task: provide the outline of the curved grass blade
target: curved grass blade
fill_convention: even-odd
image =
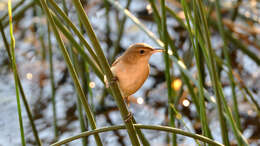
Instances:
[[[163,131],[178,134],[185,136],[202,141],[203,142],[210,144],[214,146],[224,146],[224,145],[218,142],[211,139],[198,134],[191,133],[177,128],[174,128],[166,126],[150,125],[134,124],[135,127],[139,129],[154,130]],[[79,134],[65,139],[59,142],[53,144],[50,146],[59,146],[63,144],[67,144],[67,143],[83,137],[99,133],[116,130],[125,129],[126,129],[125,125],[116,125],[118,126],[113,126],[100,128],[95,130],[84,132]]]

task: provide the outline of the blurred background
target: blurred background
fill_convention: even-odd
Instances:
[[[80,104],[70,75],[55,37],[51,32],[48,36],[48,25],[45,14],[35,0],[13,0],[13,23],[14,27],[16,64],[24,91],[29,104],[38,133],[43,145],[48,145],[54,142],[77,134],[81,132],[80,115],[83,115],[84,127],[89,130],[84,112]],[[260,145],[260,120],[259,116],[260,90],[260,70],[259,66],[260,54],[260,2],[256,0],[220,0],[221,7],[222,21],[228,33],[227,38],[232,37],[227,43],[233,74],[239,117],[241,125],[241,132],[252,146]],[[106,1],[98,0],[81,0],[82,3],[103,50],[110,64],[132,44],[141,42],[146,43],[154,47],[161,47],[122,12]],[[138,124],[169,125],[167,85],[165,81],[165,70],[164,55],[155,53],[150,60],[151,69],[149,77],[141,89],[130,98],[129,109],[133,114]],[[82,85],[95,117],[97,127],[101,127],[122,124],[123,122],[114,99],[106,90],[103,84],[86,61],[79,56],[68,39],[62,34],[63,40],[77,69]],[[0,145],[21,145],[14,80],[10,61],[1,34],[0,50]],[[202,134],[202,128],[199,115],[189,89],[190,87],[198,97],[198,89],[191,81],[188,87],[178,66],[171,61],[170,65],[171,81],[171,90],[175,93],[174,110],[176,127],[193,133]],[[178,20],[167,13],[167,27],[171,40],[177,48],[177,53],[193,77],[197,78],[196,60],[188,32]],[[127,8],[135,16],[152,32],[159,38],[158,26],[153,16],[154,12],[149,0],[119,0],[120,5]],[[216,11],[214,2],[205,1],[205,7],[209,10],[208,17],[212,20],[209,24],[212,48],[220,60],[225,60],[223,49],[224,44],[218,29]],[[222,143],[217,107],[207,99],[205,101],[208,123],[213,139]],[[131,145],[127,132],[123,130],[101,133],[100,135],[104,145],[117,145],[122,146]],[[86,40],[89,41],[88,36],[80,23],[72,2],[68,0],[55,1],[64,11],[81,32]],[[230,108],[233,108],[232,89],[230,78],[225,71],[226,66],[218,66],[220,79],[225,98]],[[168,133],[149,130],[142,130],[152,146],[168,145],[170,137]],[[37,145],[25,107],[21,99],[22,114],[25,138],[28,145]],[[0,19],[9,44],[10,40],[7,11],[7,0],[0,0]],[[166,0],[166,5],[185,23],[185,16],[180,0]],[[214,92],[208,69],[203,68],[203,85],[210,95],[214,95]],[[177,135],[177,141],[178,145],[197,145],[193,139]],[[228,123],[230,145],[237,145],[237,141]],[[94,136],[89,136],[84,141],[89,145],[95,145]],[[82,140],[76,140],[67,145],[82,145]],[[168,49],[168,55],[175,55],[174,50]],[[160,13],[159,1],[155,2]],[[54,123],[54,112],[57,116]],[[186,1],[189,5],[192,1]],[[217,99],[211,96],[213,101]],[[51,72],[51,65],[54,71]],[[79,38],[75,38],[79,43]],[[65,28],[68,25],[64,23]]]

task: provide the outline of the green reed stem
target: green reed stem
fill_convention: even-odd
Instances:
[[[52,92],[51,96],[52,102],[53,120],[54,130],[55,139],[59,138],[58,137],[57,119],[56,112],[56,101],[55,97],[56,93],[55,84],[54,74],[53,67],[53,57],[52,46],[50,30],[50,26],[48,23],[48,45],[49,55],[50,71],[51,88],[51,92]]]
[[[34,24],[34,28],[36,29],[35,33],[37,33],[39,37],[36,39],[38,39],[40,43],[41,55],[41,61],[44,62],[46,61],[46,53],[47,51],[46,46],[44,40],[44,35],[46,30],[45,29],[41,23],[36,23],[38,24]],[[35,16],[37,17],[41,17],[43,12],[42,12],[40,7],[35,7],[37,6],[33,7],[34,13]]]
[[[226,37],[226,40],[229,40],[227,41],[233,44],[233,45],[237,47],[237,49],[238,49],[250,58],[259,66],[260,64],[260,57],[258,55],[251,51],[249,49],[242,41],[235,38],[232,34],[232,32],[226,29],[224,29],[224,33]],[[210,18],[209,17],[209,22],[212,27],[213,25],[213,28],[217,28],[218,26],[217,27],[217,22],[214,20]]]
[[[194,134],[177,128],[174,128],[166,126],[150,125],[133,124],[138,129],[155,130],[168,132],[178,134],[185,136],[202,141],[215,146],[224,146],[224,145],[220,143],[203,136],[198,134]],[[83,137],[95,134],[104,132],[117,130],[126,129],[125,125],[116,125],[118,126],[113,126],[100,128],[95,130],[84,132],[79,134],[65,139],[59,142],[53,144],[50,146],[59,146],[63,144],[67,144],[67,143]]]
[[[32,114],[29,104],[26,97],[21,83],[19,75],[18,77],[17,75],[19,88],[21,95],[22,99],[26,110],[26,112],[28,116],[32,129],[36,142],[39,146],[42,146],[41,141],[38,135],[38,132],[35,125]],[[8,44],[8,42],[4,33],[3,27],[1,21],[0,22],[0,29],[3,40],[5,47],[6,50],[8,54],[9,60],[12,61],[11,59],[11,55],[10,48]]]
[[[213,51],[210,40],[210,36],[206,17],[206,13],[203,6],[201,1],[200,0],[196,2],[196,4],[198,7],[198,12],[195,12],[201,17],[200,19],[203,25],[202,31],[203,29],[202,36],[203,34],[202,38],[205,39],[206,44],[207,46],[207,50],[203,51],[203,54],[205,54],[205,56],[209,56],[206,59],[209,68],[211,80],[213,84],[214,89],[216,96],[217,105],[218,109],[219,120],[221,129],[222,137],[222,139],[225,145],[228,146],[229,146],[228,131],[226,123],[223,115],[222,102],[227,102],[221,100],[221,96],[222,96],[220,92],[222,92],[222,88],[219,83],[219,78],[217,74],[216,65],[214,59]],[[196,7],[195,4],[194,7]],[[200,27],[202,26],[197,26]]]
[[[149,0],[149,2],[152,8],[155,21],[156,21],[158,26],[157,27],[159,31],[160,29],[161,27],[162,29],[161,25],[163,24],[160,23],[161,21],[160,15],[158,11],[154,0]]]
[[[202,128],[202,134],[206,136],[212,138],[211,133],[210,135],[210,130],[208,126],[206,110],[205,103],[205,99],[204,95],[203,86],[202,72],[200,66],[204,66],[201,63],[199,55],[199,47],[197,38],[193,35],[192,30],[190,24],[190,20],[189,20],[192,16],[190,11],[185,1],[181,1],[183,6],[185,16],[187,24],[187,26],[185,27],[188,31],[190,36],[190,40],[192,44],[194,51],[196,62],[196,66],[198,73],[198,79],[199,97],[200,97],[199,102],[199,109],[200,117]],[[181,24],[185,24],[181,21]],[[196,16],[195,19],[194,21],[196,21]],[[173,11],[170,13],[174,13]],[[196,24],[195,22],[195,26],[196,28]],[[197,31],[194,32],[197,33]]]
[[[114,43],[114,52],[112,58],[111,56],[112,61],[120,51],[120,43],[123,35],[125,24],[127,17],[124,15],[122,19],[119,24],[119,29],[118,29],[119,31],[117,33],[117,38],[115,42]],[[132,0],[128,0],[125,8],[128,9],[130,5]]]
[[[173,110],[176,116],[175,116],[177,120],[179,120],[188,131],[189,132],[191,132],[190,128],[188,127],[186,123],[183,119],[181,114],[179,112],[174,106],[173,104],[170,104],[170,106]],[[198,143],[197,139],[194,139],[197,145],[201,146],[199,142]]]
[[[22,0],[20,1],[16,4],[15,5],[12,9],[13,14],[16,9],[17,11],[17,7],[18,9],[25,1],[26,0]],[[6,12],[0,19],[0,21],[2,21],[7,18],[5,17],[8,17],[8,12]]]
[[[100,64],[95,53],[82,34],[77,28],[70,20],[68,17],[63,11],[55,2],[54,0],[50,0],[48,1],[54,8],[55,12],[57,12],[69,26],[78,37],[83,45],[84,45],[90,54],[93,59],[94,59],[94,63],[97,63],[100,67]],[[54,19],[56,23],[55,17],[54,17]]]
[[[191,83],[188,77],[182,72],[181,75],[183,79],[183,81],[187,86],[189,92],[193,102],[194,102],[196,109],[197,113],[198,112],[200,118],[200,107],[198,99],[199,101],[199,99],[197,95],[194,90],[195,89]]]
[[[89,97],[88,100],[90,100],[90,105],[94,115],[95,115],[93,96],[92,90],[89,85],[91,79],[90,76],[89,67],[87,63],[84,59],[80,58],[79,63],[80,63],[81,71],[80,73],[81,75],[83,85],[83,89],[88,96]],[[85,120],[83,120],[87,118],[82,114],[81,118],[84,118],[82,119],[81,120],[81,128],[82,130],[86,129],[86,132],[88,129],[88,125],[89,125],[87,121]],[[84,34],[84,29],[81,22],[79,16],[78,19],[80,30],[81,33]],[[86,139],[82,139],[83,143],[82,143],[84,146],[84,143],[88,143],[88,137],[84,138]],[[81,44],[82,46],[82,43]],[[84,122],[85,121],[87,122]],[[87,142],[84,142],[85,141]]]
[[[86,123],[85,125],[84,115],[82,111],[83,110],[82,107],[80,100],[79,96],[78,98],[77,96],[77,105],[79,117],[80,125],[81,132],[83,132],[88,130]],[[85,138],[82,138],[82,146],[86,146],[87,144],[87,140],[89,139]]]
[[[234,21],[235,21],[238,15],[239,7],[242,3],[242,0],[237,0],[235,6],[235,7],[232,11],[231,20]]]
[[[40,0],[41,4],[42,7],[49,21],[57,41],[62,51],[62,53],[68,67],[69,71],[71,75],[76,89],[79,97],[80,97],[82,103],[86,113],[92,129],[96,129],[96,124],[90,108],[87,99],[86,101],[86,97],[82,89],[77,75],[71,61],[67,51],[60,36],[59,31],[58,31],[53,19],[46,3],[46,0]],[[98,134],[94,135],[96,142],[97,145],[101,146],[102,144],[102,143],[100,138]]]
[[[240,81],[235,84],[239,84],[239,88],[246,99],[247,99],[247,97],[244,92],[244,90],[249,97],[251,101],[251,102],[248,103],[253,105],[254,107],[255,105],[255,109],[257,113],[260,113],[260,107],[256,100],[254,98],[252,93],[248,88],[248,86],[247,88],[243,80]]]
[[[225,57],[227,63],[228,71],[228,75],[230,82],[232,91],[233,107],[234,115],[235,119],[238,129],[242,130],[241,129],[241,124],[239,114],[237,99],[235,88],[235,83],[234,78],[232,72],[232,68],[231,64],[230,55],[228,51],[227,43],[226,38],[224,32],[224,25],[223,25],[221,13],[219,0],[216,0],[215,3],[217,14],[217,19],[219,31],[221,35],[222,39],[224,43],[223,49]]]
[[[258,114],[260,111],[260,106],[259,106],[257,101],[254,99],[253,95],[250,90],[246,87],[243,87],[243,89],[244,89],[246,93],[249,97],[255,106],[257,110]]]
[[[138,127],[136,130],[139,138],[143,145],[144,146],[150,146],[150,143],[149,142],[144,135],[141,130],[142,129],[138,129]],[[134,117],[133,118],[133,124],[137,124],[137,123]]]
[[[155,34],[151,32],[145,25],[140,22],[138,18],[137,18],[130,12],[126,9],[123,8],[125,7],[122,7],[118,1],[108,0],[111,4],[112,4],[118,9],[125,13],[125,15],[131,19],[139,28],[143,31],[153,40],[161,47],[164,47],[164,43],[154,35]]]
[[[21,144],[24,146],[26,145],[25,140],[24,134],[23,123],[21,107],[19,94],[18,75],[16,63],[15,54],[15,40],[13,32],[12,15],[12,1],[10,0],[8,0],[8,5],[9,23],[10,34],[11,40],[11,45],[10,43],[11,49],[10,53],[11,55],[11,60],[13,72],[15,83],[16,94],[17,106],[19,120],[20,132]]]
[[[186,25],[180,17],[172,10],[167,6],[166,7],[166,11],[174,18],[179,22],[182,27],[187,29],[187,26]]]
[[[226,101],[222,88],[217,72],[214,62],[215,55],[214,57],[213,54],[213,49],[212,49],[209,37],[210,36],[206,19],[205,15],[205,10],[203,6],[201,1],[198,1],[198,4],[200,16],[202,16],[202,21],[204,29],[204,36],[206,41],[205,41],[208,47],[208,50],[204,51],[204,53],[208,53],[209,57],[209,60],[207,60],[210,71],[211,80],[212,80],[215,92],[216,92],[217,102],[219,105],[223,105],[224,109],[226,113],[226,118],[231,125],[232,128],[235,136],[238,141],[238,144],[241,145],[241,140],[243,143],[242,145],[248,145],[248,143],[246,139],[243,136],[237,127],[237,126],[233,118],[232,113]],[[227,130],[223,129],[224,132],[222,136],[224,138],[224,142],[227,146],[229,144],[227,136]],[[225,124],[224,119],[223,120],[223,124]]]
[[[68,16],[68,12],[69,12],[66,2],[66,0],[62,0],[62,3],[63,9],[66,15]]]
[[[102,82],[103,82],[103,74],[99,67],[98,66],[94,61],[93,63],[93,59],[87,55],[85,51],[83,49],[77,42],[71,34],[67,28],[65,28],[61,21],[50,11],[53,17],[56,24],[59,29],[70,42],[75,48],[77,51],[82,57],[92,68],[95,73]]]
[[[161,35],[160,35],[164,43],[164,48],[166,53],[164,53],[165,71],[166,82],[167,86],[168,96],[168,107],[170,118],[170,125],[173,127],[175,127],[175,121],[174,114],[175,116],[173,109],[169,106],[172,104],[174,104],[174,99],[172,91],[173,91],[171,87],[171,83],[170,66],[170,61],[168,51],[167,28],[166,19],[165,2],[164,0],[161,0],[161,12],[162,10],[161,24],[162,28],[161,26],[162,31]],[[175,134],[173,134],[172,137],[172,145],[175,146],[177,145],[177,138]]]
[[[104,33],[106,37],[106,40],[105,41],[107,45],[107,52],[109,52],[109,49],[112,45],[112,41],[110,39],[111,30],[110,23],[110,19],[111,21],[109,13],[110,11],[110,6],[108,2],[106,1],[108,0],[103,0],[105,9],[106,10],[105,13],[105,20],[106,18],[105,28],[106,28]],[[108,58],[109,60],[109,57]]]
[[[80,125],[81,132],[87,131],[88,129],[89,128],[85,125],[84,116],[82,110],[82,106],[80,101],[80,97],[78,95],[77,98],[77,106],[78,114]],[[79,77],[82,77],[82,70],[81,66],[83,65],[80,65],[78,55],[77,53],[73,52],[73,49],[72,51],[72,61],[75,69],[78,74]],[[87,144],[87,136],[86,138],[82,138],[82,146],[88,145]],[[88,101],[88,99],[87,93],[84,87],[83,78],[80,79],[82,79],[83,91],[85,91],[85,93]]]
[[[77,13],[80,18],[81,21],[86,30],[87,33],[93,45],[99,61],[108,80],[110,83],[113,77],[113,76],[111,71],[107,60],[102,50],[99,42],[97,38],[89,21],[88,17],[85,12],[80,2],[80,0],[74,0],[73,3],[76,8]],[[112,83],[110,86],[113,96],[114,97],[120,112],[123,119],[126,119],[129,114],[125,103],[123,99],[117,84]],[[129,120],[125,121],[124,120],[128,133],[128,134],[132,143],[132,145],[139,146],[140,144],[136,134],[136,130],[134,126],[133,125],[132,119]]]
[[[174,55],[178,57],[178,56],[175,45],[171,39],[167,29],[165,6],[165,1],[161,1],[161,9],[162,17],[160,17],[159,13],[156,7],[155,1],[153,0],[149,0],[151,6],[153,10],[153,18],[154,18],[157,25],[158,32],[160,36],[160,39],[163,40],[164,44],[165,52],[167,53],[164,53],[165,69],[165,74],[167,86],[168,100],[168,104],[174,104],[175,101],[176,103],[176,95],[175,91],[171,89],[171,83],[173,79],[174,81],[174,75],[171,76],[170,72],[170,68],[171,60],[169,60],[168,50],[168,46],[170,46],[174,53]],[[173,110],[168,105],[168,109],[170,117],[170,125],[173,127],[175,127],[175,119]],[[172,145],[177,145],[176,135],[174,133],[172,136]],[[133,16],[132,16],[133,18],[135,17]],[[150,30],[146,31],[149,32],[149,31]],[[161,41],[156,41],[159,42]]]
[[[36,1],[34,0],[31,1],[24,6],[13,14],[12,19],[13,20],[17,20],[22,17],[23,17],[25,12],[28,10],[29,10],[30,7],[34,6],[34,5]],[[9,22],[8,18],[7,20],[1,20],[2,22],[2,24],[4,28],[7,26],[8,26]]]

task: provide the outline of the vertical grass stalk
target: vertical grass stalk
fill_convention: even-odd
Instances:
[[[90,108],[87,101],[84,93],[82,89],[77,75],[69,57],[69,55],[66,49],[58,31],[55,24],[53,19],[49,11],[48,7],[46,3],[46,0],[40,0],[41,4],[42,7],[49,21],[57,41],[62,51],[62,53],[68,67],[69,71],[71,75],[76,89],[78,94],[79,97],[80,95],[80,98],[85,110],[92,129],[96,129],[96,124]],[[100,146],[102,145],[101,139],[100,138],[98,134],[96,134],[94,135],[96,142],[96,144]]]
[[[172,108],[176,116],[175,116],[177,120],[179,120],[188,131],[188,132],[192,132],[190,128],[188,127],[186,123],[182,118],[182,116],[174,106],[173,104],[168,105]],[[200,146],[201,146],[199,142],[197,141],[199,140],[194,139],[197,145]]]
[[[25,141],[23,125],[22,113],[21,108],[19,92],[18,77],[17,69],[16,65],[15,54],[15,39],[13,33],[12,15],[12,1],[10,0],[8,0],[8,5],[9,21],[10,34],[11,40],[11,60],[13,72],[15,83],[16,94],[17,106],[19,121],[20,130],[21,144],[24,146],[26,145]]]
[[[70,41],[71,49],[70,50],[73,64],[77,74],[81,79],[81,82],[83,90],[87,98],[87,100],[89,99],[88,96],[88,88],[85,87],[88,86],[88,85],[85,80],[86,77],[84,76],[85,70],[84,62],[83,64],[79,63],[80,61],[79,54],[74,49],[74,48],[73,44],[77,43],[76,42],[73,38],[73,41]],[[87,121],[84,120],[88,118],[86,118],[83,112],[81,101],[79,96],[77,96],[77,108],[79,120],[80,128],[81,132],[87,131],[88,129],[88,125]],[[62,0],[63,10],[64,10],[64,14],[67,18],[68,14],[68,10],[67,5],[65,0]],[[66,38],[69,40],[71,40],[72,37],[69,32],[70,30],[69,28],[67,29],[61,25],[63,27],[59,29],[61,30],[62,28],[67,34],[62,33],[65,35],[69,35],[71,36]],[[85,137],[81,139],[82,143],[82,146],[86,146],[88,142],[88,137]],[[55,22],[57,26],[59,26],[56,22]],[[82,47],[78,47],[76,48],[80,48]],[[69,26],[67,25],[66,25],[67,27]],[[71,42],[75,42],[73,43],[71,43]],[[79,45],[82,46],[82,44]],[[62,9],[61,11],[63,12]],[[82,48],[81,50],[83,50]]]
[[[98,66],[97,62],[96,64],[95,62],[92,58],[87,55],[87,54],[83,49],[77,42],[67,28],[65,28],[61,21],[53,14],[55,13],[51,13],[54,19],[55,23],[59,29],[63,34],[70,42],[74,47],[84,60],[90,65],[97,76],[102,82],[103,80],[103,74],[99,67]]]
[[[82,106],[80,101],[80,97],[78,95],[77,97],[77,108],[78,114],[80,125],[81,132],[87,131],[88,129],[88,128],[85,123],[83,111],[82,113]],[[82,77],[82,72],[82,68],[79,68],[83,66],[79,64],[78,56],[79,56],[75,51],[74,53],[72,48],[72,61],[75,69],[78,74],[79,77]],[[87,144],[87,138],[89,137],[84,137],[86,138],[82,138],[82,146],[88,145]],[[87,98],[88,101],[87,93],[84,88],[84,83],[83,86],[83,92],[84,90]],[[82,78],[80,79],[84,80]],[[71,45],[72,47],[72,44]],[[82,82],[83,84],[83,81]]]
[[[220,122],[222,130],[222,137],[225,144],[225,145],[229,145],[228,137],[227,132],[228,132],[227,129],[225,121],[221,116],[223,116],[222,106],[222,104],[226,113],[226,118],[231,125],[232,128],[235,136],[238,141],[238,144],[241,145],[248,145],[248,143],[246,139],[243,136],[237,127],[237,126],[233,118],[230,108],[229,108],[226,100],[223,93],[222,86],[219,80],[219,77],[217,73],[216,66],[214,59],[216,57],[214,54],[214,52],[211,46],[210,37],[210,33],[208,29],[208,26],[205,14],[206,13],[201,0],[197,1],[196,0],[198,8],[200,16],[201,16],[201,21],[203,25],[203,32],[202,36],[204,37],[207,47],[207,50],[202,53],[208,54],[209,58],[208,60],[207,60],[210,73],[210,76],[213,83],[214,90],[216,94],[217,104],[218,106]],[[241,141],[243,141],[243,144],[241,144]]]
[[[88,17],[85,12],[80,2],[80,0],[74,0],[73,3],[76,8],[76,10],[85,29],[94,47],[96,53],[98,57],[98,59],[108,80],[110,83],[113,77],[111,70],[110,70],[108,62],[102,50],[98,40],[88,19]],[[121,94],[117,84],[111,84],[110,88],[117,104],[119,108],[122,118],[125,119],[128,117],[129,113],[126,106],[125,102],[124,102]],[[140,144],[138,139],[137,136],[135,127],[133,126],[133,122],[131,118],[130,120],[124,121],[128,132],[128,134],[132,143],[132,145],[139,146]]]
[[[127,19],[128,18],[124,15],[122,19],[119,23],[119,29],[118,29],[119,31],[117,33],[117,38],[113,45],[114,49],[113,56],[112,54],[111,60],[115,59],[116,55],[120,52],[120,48],[118,47],[120,47],[120,43],[122,38],[125,26],[125,23]],[[130,5],[132,0],[128,0],[125,8],[128,9]]]
[[[162,17],[161,26],[162,31],[161,38],[163,40],[164,44],[165,53],[164,53],[165,71],[166,82],[167,86],[168,96],[168,107],[170,118],[170,123],[171,127],[175,127],[175,114],[173,110],[170,106],[172,104],[174,104],[174,100],[171,87],[171,83],[170,66],[170,61],[168,51],[167,27],[166,20],[165,2],[164,0],[161,0],[161,7]],[[176,134],[172,134],[172,145],[175,146],[177,145],[177,139]]]
[[[12,17],[12,20],[16,20],[23,17],[25,12],[30,8],[35,5],[35,0],[30,1],[29,3],[27,3],[21,8],[15,12],[14,13]],[[4,27],[8,26],[9,22],[9,20],[1,20],[2,22],[3,27],[6,28]]]
[[[60,15],[67,24],[69,27],[70,25],[71,30],[73,30],[73,32],[77,35],[81,42],[86,48],[90,54],[94,61],[91,61],[99,65],[100,66],[99,62],[95,53],[92,49],[91,47],[85,39],[84,37],[76,27],[70,20],[66,14],[67,13],[63,12],[61,8],[56,4],[54,0],[50,0],[48,1],[53,7],[53,11],[54,9],[56,13]],[[56,17],[54,17],[55,22],[56,24]]]
[[[202,134],[208,137],[212,138],[210,135],[210,131],[208,125],[206,113],[205,100],[203,88],[203,83],[201,67],[204,64],[201,64],[199,54],[199,47],[198,40],[193,34],[191,28],[190,21],[191,23],[190,19],[192,16],[186,3],[184,0],[181,1],[183,7],[187,25],[184,25],[184,23],[182,23],[186,28],[189,33],[190,37],[190,41],[192,44],[194,51],[196,63],[196,67],[198,71],[198,79],[199,97],[200,97],[199,102],[199,109],[200,117],[202,128]],[[195,29],[196,27],[196,23],[194,23]],[[196,16],[195,19],[193,22],[196,22]],[[197,30],[194,32],[197,33]],[[182,19],[178,19],[176,20],[180,20]],[[173,14],[173,11],[172,12]]]
[[[56,101],[55,97],[56,93],[55,84],[54,74],[53,67],[53,56],[52,47],[50,29],[50,24],[48,24],[48,47],[50,68],[50,72],[51,88],[51,94],[52,92],[51,97],[52,103],[53,119],[54,131],[55,139],[59,138],[58,137],[57,119],[56,112]]]
[[[245,91],[253,103],[256,108],[258,113],[260,113],[260,106],[258,104],[257,100],[255,100],[252,94],[248,88],[247,87],[243,87]]]
[[[241,129],[241,125],[239,113],[237,100],[235,88],[235,83],[234,78],[232,72],[231,60],[230,59],[227,44],[226,37],[224,33],[224,28],[223,24],[222,19],[219,0],[216,0],[215,3],[217,14],[217,16],[218,28],[224,44],[223,49],[225,58],[227,63],[228,71],[228,75],[230,82],[232,91],[233,107],[234,115],[235,119],[238,129],[242,130]]]
[[[216,99],[218,108],[219,119],[221,130],[223,143],[227,146],[229,146],[228,131],[225,119],[224,118],[222,105],[223,104],[221,103],[226,101],[222,101],[220,96],[221,96],[220,90],[222,90],[222,87],[219,86],[219,78],[217,74],[216,65],[214,59],[213,51],[210,40],[210,36],[207,23],[206,17],[206,13],[203,6],[202,7],[202,2],[199,0],[200,1],[196,1],[196,5],[198,6],[198,16],[200,16],[200,19],[198,20],[201,20],[203,26],[202,38],[205,39],[206,47],[207,45],[207,50],[202,52],[204,53],[202,54],[206,54],[204,55],[209,57],[205,59],[207,60],[210,74],[211,80],[213,84],[214,90],[216,95]],[[196,7],[195,4],[194,7]],[[195,12],[196,14],[197,12],[197,11]],[[197,26],[200,27],[202,26]]]
[[[31,125],[33,134],[35,138],[37,144],[40,146],[42,145],[41,141],[39,137],[38,132],[35,125],[31,110],[25,94],[20,80],[19,75],[17,76],[18,80],[18,84],[21,96],[26,110],[27,115],[29,119],[29,121]],[[1,21],[0,22],[0,29],[3,40],[5,47],[6,50],[8,54],[9,60],[12,61],[11,58],[11,54],[9,45],[5,35]]]
[[[14,5],[13,9],[12,7],[12,12],[13,12],[19,8],[20,8],[20,7],[25,1],[26,0],[22,0],[20,1]],[[6,16],[7,18],[9,13],[7,12],[6,14],[2,15],[2,18],[1,16],[0,21],[4,21],[2,20],[6,19]]]

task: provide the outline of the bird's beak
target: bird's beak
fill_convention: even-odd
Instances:
[[[153,51],[153,53],[162,52],[164,52],[164,49],[159,48],[155,48]]]

